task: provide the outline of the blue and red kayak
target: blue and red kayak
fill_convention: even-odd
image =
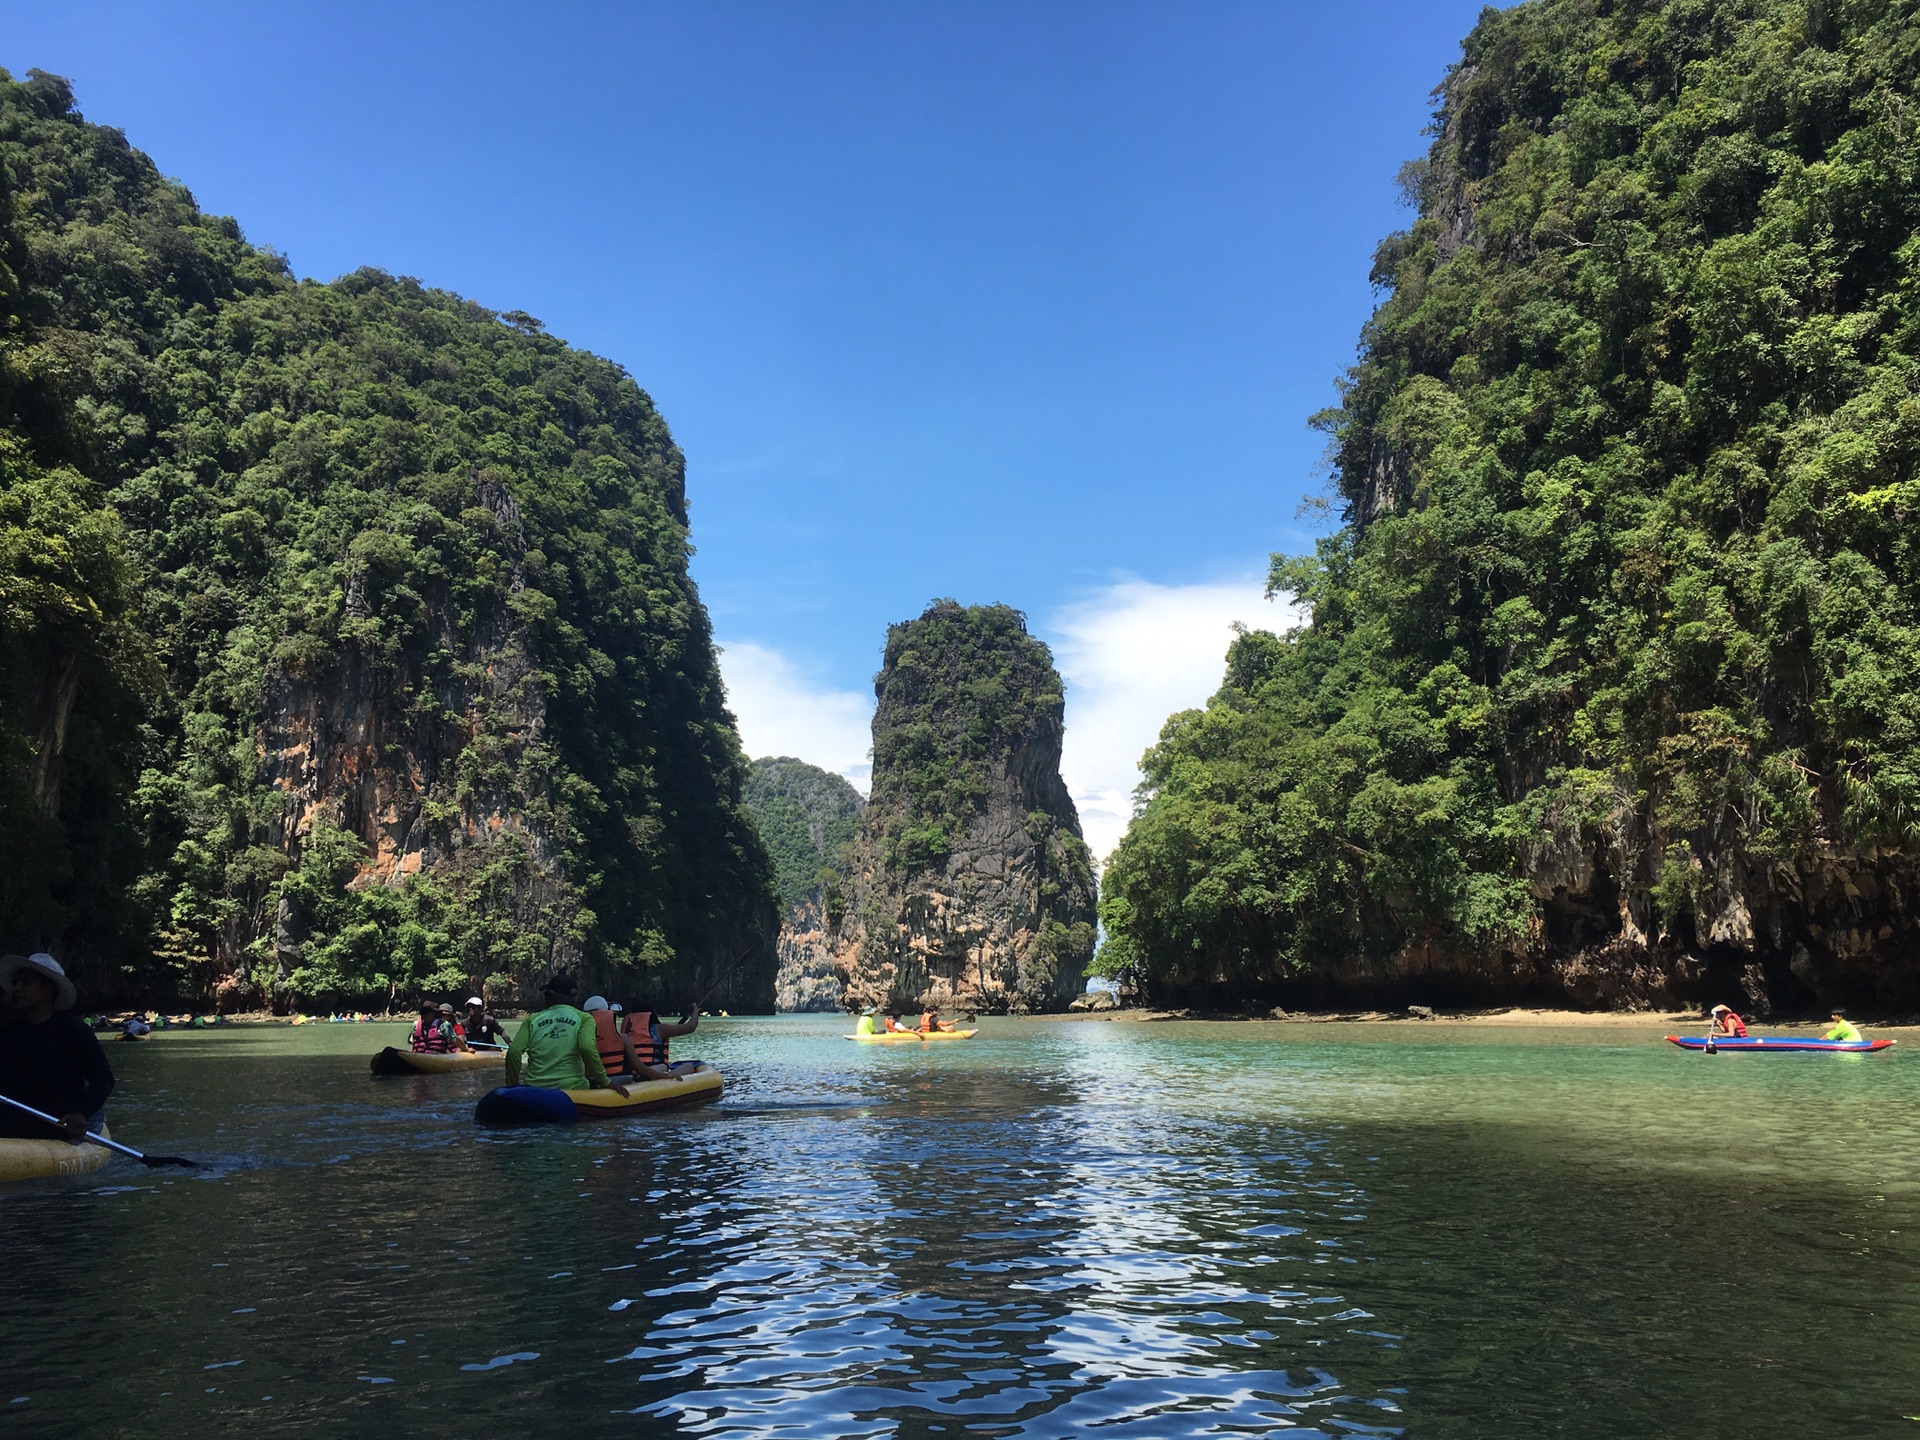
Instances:
[[[1806,1037],[1718,1037],[1712,1038],[1667,1036],[1667,1041],[1687,1050],[1725,1052],[1809,1052],[1873,1053],[1890,1047],[1897,1042],[1889,1039],[1877,1039],[1853,1041],[1829,1040]]]

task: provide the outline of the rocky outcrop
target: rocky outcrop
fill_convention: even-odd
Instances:
[[[826,912],[837,905],[853,840],[865,810],[865,798],[843,777],[789,756],[752,760],[742,798],[773,861],[782,911],[775,990],[775,1005],[779,1011],[824,1012],[843,1008],[843,985],[833,967]]]
[[[1094,883],[1074,804],[1059,774],[1064,694],[1046,647],[1028,634],[1020,613],[1000,605],[968,607],[940,600],[918,620],[891,627],[876,694],[873,789],[834,933],[833,952],[851,1004],[907,1009],[930,1006],[997,1012],[1060,1010],[1079,994],[1094,940]]]

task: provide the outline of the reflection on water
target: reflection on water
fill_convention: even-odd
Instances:
[[[375,1026],[179,1035],[113,1053],[123,1079],[115,1133],[214,1163],[192,1176],[111,1166],[90,1189],[52,1184],[0,1196],[12,1243],[0,1280],[7,1371],[0,1418],[22,1435],[184,1435],[236,1429],[799,1437],[1144,1435],[1746,1435],[1755,1414],[1819,1416],[1819,1434],[1884,1434],[1915,1412],[1920,1146],[1907,1122],[1917,1089],[1899,1052],[1871,1063],[1683,1056],[1634,1031],[1477,1032],[1313,1026],[997,1022],[965,1046],[851,1047],[834,1019],[794,1017],[703,1026],[697,1049],[729,1073],[723,1105],[565,1130],[477,1132],[469,1120],[482,1076],[369,1079],[364,1059],[392,1036]]]

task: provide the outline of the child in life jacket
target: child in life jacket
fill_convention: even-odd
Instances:
[[[421,1004],[419,1017],[409,1037],[411,1048],[414,1053],[450,1053],[455,1048],[451,1024],[444,1020],[437,1005],[429,1002]]]

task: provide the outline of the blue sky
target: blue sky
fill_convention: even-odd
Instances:
[[[61,4],[9,5],[0,64],[67,74],[89,119],[118,126],[200,199],[317,279],[371,264],[540,318],[562,338],[617,360],[654,396],[688,457],[696,562],[750,753],[793,753],[859,775],[865,717],[885,629],[941,595],[1018,605],[1059,654],[1069,685],[1069,776],[1100,852],[1124,817],[1133,760],[1170,710],[1202,700],[1217,678],[1229,620],[1285,624],[1258,592],[1267,552],[1312,544],[1296,507],[1321,485],[1308,414],[1328,404],[1372,302],[1365,276],[1378,238],[1404,224],[1393,175],[1424,146],[1430,99],[1480,6],[1447,0],[1364,3],[775,3],[471,5]]]

